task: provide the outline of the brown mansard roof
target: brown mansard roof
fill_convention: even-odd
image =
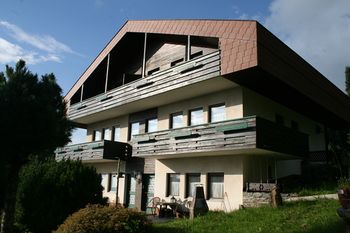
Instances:
[[[256,21],[246,20],[151,20],[137,21],[127,21],[86,70],[65,97],[67,102],[89,76],[96,67],[108,54],[127,32],[187,35],[211,37],[219,37],[219,48],[221,52],[221,75],[231,80],[256,91],[288,106],[311,115],[319,114],[324,115],[322,121],[327,124],[327,122],[340,120],[339,124],[350,124],[350,101],[348,97],[327,79],[292,50]]]

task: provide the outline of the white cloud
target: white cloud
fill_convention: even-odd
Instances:
[[[345,66],[350,66],[350,0],[336,0],[332,1],[324,0],[292,0],[273,0],[269,8],[270,15],[266,17],[265,26],[275,34],[300,55],[341,89],[344,90],[344,74]]]
[[[21,59],[25,60],[28,64],[35,64],[46,61],[50,61],[61,62],[60,58],[54,55],[39,55],[35,52],[29,51],[24,50],[21,46],[14,44],[0,37],[0,63],[3,64],[7,63],[16,62],[20,59]]]
[[[0,37],[0,63],[5,64],[5,63],[16,62],[19,58],[24,59],[27,63],[31,64],[35,64],[49,61],[58,62],[62,62],[62,54],[67,53],[79,55],[68,46],[58,41],[51,36],[45,35],[33,35],[26,32],[19,27],[6,21],[0,21],[0,27],[4,33],[8,35],[14,39],[18,43],[16,44]],[[28,49],[28,45],[32,47],[32,49]]]

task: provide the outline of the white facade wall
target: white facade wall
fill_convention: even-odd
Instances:
[[[174,198],[185,200],[186,184],[185,182],[187,173],[201,173],[201,183],[204,189],[205,197],[207,197],[207,179],[208,173],[215,173],[219,172],[224,173],[224,192],[228,195],[221,199],[211,199],[207,200],[208,206],[210,210],[217,210],[232,211],[239,208],[243,201],[243,157],[235,155],[223,156],[214,156],[207,157],[193,157],[177,159],[160,159],[156,161],[155,168],[156,172],[155,181],[155,195],[163,199],[168,200],[172,197],[166,196],[167,174],[170,173],[180,173],[180,195]]]
[[[97,172],[98,173],[102,175],[105,174],[116,174],[117,172],[117,162],[115,161],[109,161],[111,162],[95,163],[88,163],[87,165],[95,167]],[[116,203],[116,192],[114,191],[108,191],[108,186],[109,180],[107,180],[101,184],[104,187],[103,194],[104,197],[108,197],[109,203]],[[125,199],[125,177],[121,178],[119,178],[119,184],[118,191],[119,203],[123,204]],[[125,170],[125,162],[121,161],[120,167],[122,172]]]

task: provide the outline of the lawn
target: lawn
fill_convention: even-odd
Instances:
[[[232,213],[227,214],[219,212],[211,212],[205,216],[195,218],[194,220],[185,219],[181,219],[165,223],[158,223],[154,224],[148,233],[237,233],[253,233],[257,232],[266,233],[335,233],[341,233],[345,231],[345,225],[341,219],[336,215],[336,210],[339,206],[338,201],[334,200],[319,200],[315,201],[306,201],[289,203],[285,203],[282,208],[274,209],[270,207],[252,208],[240,210]]]

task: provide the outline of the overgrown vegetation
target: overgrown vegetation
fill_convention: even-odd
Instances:
[[[45,74],[40,78],[28,70],[24,61],[20,59],[14,67],[6,66],[5,72],[0,72],[0,129],[3,136],[0,141],[1,152],[0,155],[1,172],[2,179],[0,179],[0,209],[2,206],[2,222],[0,231],[5,233],[13,231],[14,215],[19,172],[23,165],[27,164],[33,157],[39,158],[43,160],[52,155],[55,148],[64,145],[69,142],[72,126],[66,117],[66,111],[61,89],[57,83],[54,74]]]
[[[165,232],[170,233],[220,233],[224,232],[231,233],[316,233],[332,233],[345,231],[345,225],[341,219],[336,215],[336,209],[340,207],[338,201],[334,200],[319,200],[315,201],[309,201],[289,203],[285,203],[282,207],[278,208],[266,207],[245,209],[227,214],[220,212],[211,212],[205,216],[196,218],[193,220],[180,220],[172,222],[154,224],[148,233],[161,233]]]
[[[68,216],[81,208],[85,207],[89,203],[93,204],[95,203],[104,204],[102,196],[101,176],[97,174],[94,168],[85,166],[79,161],[70,161],[70,160],[58,162],[52,160],[47,162],[43,162],[35,161],[25,166],[20,173],[20,181],[18,187],[16,209],[16,224],[18,232],[50,232],[56,229],[58,225],[62,223]]]
[[[135,210],[123,208],[111,207],[96,205],[90,205],[85,208],[80,210],[69,217],[65,221],[54,233],[120,233],[141,233],[145,232],[148,222],[144,214]]]

